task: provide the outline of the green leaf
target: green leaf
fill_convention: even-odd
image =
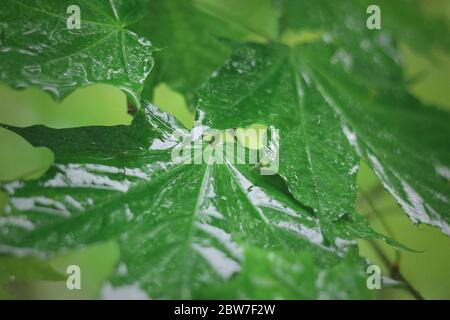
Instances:
[[[97,299],[108,278],[112,275],[116,268],[119,255],[119,249],[115,241],[100,243],[75,250],[64,251],[50,258],[44,257],[28,257],[0,256],[0,298],[2,288],[6,293],[8,298],[33,300],[34,299],[55,299],[59,300],[63,299]],[[80,290],[67,290],[67,281],[70,274],[67,270],[69,266],[77,265],[81,272],[81,285]],[[104,292],[106,299],[108,296],[108,291]]]
[[[356,177],[361,156],[365,158],[412,220],[437,226],[449,234],[450,213],[448,209],[450,154],[448,147],[449,114],[423,105],[408,94],[403,79],[401,60],[393,35],[406,38],[409,34],[388,30],[410,22],[416,11],[399,24],[388,16],[381,32],[366,29],[365,0],[339,3],[279,1],[282,37],[278,38],[278,23],[270,1],[152,1],[145,8],[146,0],[78,2],[82,10],[82,23],[90,32],[69,31],[65,26],[66,1],[33,1],[27,4],[14,0],[0,1],[6,9],[0,15],[0,48],[6,56],[0,63],[0,79],[15,87],[38,86],[61,98],[77,87],[99,82],[114,84],[129,93],[136,101],[153,62],[149,43],[138,38],[128,27],[150,36],[161,49],[159,75],[148,82],[149,88],[162,81],[185,95],[192,103],[195,89],[209,76],[199,93],[197,118],[210,127],[219,129],[246,128],[255,124],[266,127],[271,138],[269,163],[279,157],[279,176],[262,176],[267,160],[263,159],[254,167],[233,162],[189,164],[175,161],[172,153],[180,147],[181,139],[190,137],[211,153],[203,160],[213,160],[230,141],[217,139],[201,126],[187,132],[171,117],[147,103],[130,126],[97,127],[57,130],[44,127],[10,128],[26,137],[33,145],[51,148],[55,154],[55,163],[42,179],[34,181],[16,181],[0,184],[10,200],[0,221],[0,252],[24,255],[49,254],[111,240],[120,247],[120,264],[111,280],[115,287],[133,288],[137,284],[153,298],[267,297],[300,298],[366,298],[370,296],[364,283],[363,265],[355,250],[355,239],[386,239],[372,230],[365,219],[355,213]],[[222,38],[258,41],[266,44],[234,43],[234,50]],[[305,287],[286,287],[285,280]],[[416,43],[421,47],[426,36],[422,35]],[[19,20],[14,14],[18,12],[25,13]],[[35,26],[44,31],[37,36]],[[146,8],[148,16],[140,21]],[[319,14],[316,20],[310,11]]]
[[[224,43],[223,38],[239,40],[252,39],[264,41],[268,38],[275,38],[277,31],[277,18],[270,0],[253,0],[249,1],[231,0],[225,2],[216,0],[152,0],[146,8],[146,18],[133,28],[139,33],[152,40],[155,46],[163,50],[156,54],[156,64],[155,77],[150,78],[146,86],[146,96],[150,97],[155,86],[161,82],[167,83],[171,88],[186,95],[188,102],[192,102],[195,90],[208,78],[210,74],[226,60],[230,53],[229,47]]]
[[[292,29],[301,31],[314,30],[319,30],[325,34],[339,39],[343,42],[352,41],[360,35],[365,34],[377,34],[380,30],[367,30],[366,25],[366,20],[371,14],[367,13],[367,8],[371,5],[376,5],[380,8],[381,24],[381,30],[388,30],[394,34],[396,39],[406,42],[419,51],[428,52],[433,48],[438,48],[448,51],[450,50],[450,39],[441,35],[449,32],[449,24],[444,17],[430,16],[425,13],[425,7],[430,5],[418,0],[379,0],[375,1],[369,0],[346,0],[336,1],[320,0],[314,1],[276,0],[280,13],[280,27],[282,32]]]
[[[339,264],[344,254],[354,246],[353,238],[381,238],[361,220],[342,219],[338,222],[320,221],[316,215],[277,187],[276,182],[261,175],[258,169],[228,161],[223,164],[216,163],[190,164],[174,161],[170,155],[178,143],[177,137],[189,134],[168,116],[149,104],[139,114],[130,127],[93,127],[58,130],[41,127],[14,129],[36,145],[44,145],[55,151],[56,163],[42,179],[35,181],[5,183],[3,187],[11,200],[4,217],[22,219],[32,228],[24,228],[19,224],[4,224],[0,229],[1,251],[12,253],[25,251],[33,254],[44,252],[49,253],[64,249],[114,239],[119,243],[121,262],[126,268],[114,276],[112,280],[115,286],[129,285],[137,282],[153,298],[196,298],[200,289],[224,284],[242,269],[243,245],[250,245],[266,250],[296,252],[308,252],[313,258],[318,270]],[[333,231],[335,237],[332,242],[321,233],[324,228]],[[216,148],[210,148],[210,157],[215,156]],[[199,136],[198,127],[193,129],[194,136]],[[320,294],[327,294],[325,287]],[[211,145],[203,141],[205,148]]]
[[[354,212],[353,208],[356,197],[356,176],[359,160],[341,129],[340,119],[328,107],[325,101],[311,88],[305,86],[300,74],[293,66],[288,48],[273,45],[263,46],[254,45],[242,46],[238,45],[232,57],[201,90],[198,108],[205,116],[204,120],[206,124],[219,129],[248,126],[252,123],[262,123],[276,127],[280,132],[280,175],[284,177],[290,186],[290,190],[302,203],[317,210],[318,214],[334,220]]]
[[[448,124],[450,120],[449,114],[431,107],[425,107],[407,93],[403,80],[395,46],[390,43],[389,34],[384,34],[382,43],[378,36],[364,39],[372,49],[367,54],[361,50],[346,51],[340,41],[320,41],[291,48],[280,45],[237,45],[232,58],[200,89],[198,107],[201,120],[207,125],[219,129],[244,126],[254,123],[263,123],[274,126],[280,130],[280,174],[286,181],[292,194],[304,204],[312,208],[320,215],[332,220],[353,214],[356,191],[355,175],[358,168],[358,155],[364,156],[387,188],[394,196],[412,220],[437,226],[449,234],[450,213],[448,207],[450,189],[447,182],[450,165],[450,154],[447,141],[450,132]],[[380,58],[367,62],[368,55]]]
[[[279,252],[267,251],[256,248],[246,248],[244,258],[243,268],[240,274],[231,281],[222,287],[214,288],[209,290],[209,296],[218,299],[312,299],[347,299],[373,299],[373,292],[367,291],[367,274],[359,270],[361,265],[357,258],[357,252],[351,251],[337,264],[326,267],[318,267],[313,256],[308,252]]]
[[[85,0],[72,1],[51,0],[47,1],[33,0],[29,1],[9,0],[1,0],[0,5],[3,9],[0,14],[0,51],[2,52],[0,80],[16,88],[36,86],[50,93],[55,99],[60,100],[77,88],[97,83],[112,84],[124,90],[138,106],[143,83],[153,66],[151,43],[145,39],[139,37],[127,28],[128,25],[135,23],[140,19],[141,10],[146,1],[142,0],[125,1],[121,0],[101,0],[93,2]],[[67,26],[68,13],[67,8],[72,5],[79,5],[81,16],[81,29],[69,30]]]

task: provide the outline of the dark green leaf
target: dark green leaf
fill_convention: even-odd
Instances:
[[[325,2],[279,2],[283,37],[277,40],[277,24],[268,1],[258,8],[257,2],[207,0],[150,2],[150,12],[144,22],[138,23],[145,1],[78,1],[83,10],[83,22],[92,32],[76,34],[65,29],[65,21],[56,10],[65,9],[66,1],[55,2],[33,1],[31,6],[15,0],[0,1],[8,10],[1,13],[0,44],[7,59],[2,59],[0,78],[15,86],[36,85],[62,97],[76,87],[96,82],[107,82],[119,86],[136,98],[152,63],[148,42],[142,42],[126,27],[131,24],[145,35],[151,35],[162,49],[160,74],[149,86],[162,80],[192,99],[193,92],[208,75],[212,76],[199,92],[198,119],[214,129],[230,129],[260,123],[267,125],[270,135],[281,134],[270,146],[280,162],[279,176],[265,177],[260,175],[261,162],[255,167],[232,162],[191,164],[177,162],[171,157],[182,139],[193,133],[201,145],[212,152],[206,160],[214,159],[225,142],[203,137],[200,126],[187,133],[173,118],[146,104],[130,127],[94,127],[60,130],[37,127],[15,130],[35,145],[49,147],[55,152],[56,162],[43,178],[36,181],[15,181],[1,184],[10,200],[0,221],[0,252],[18,254],[51,254],[67,248],[80,247],[112,239],[119,244],[121,264],[112,280],[115,286],[138,284],[153,298],[209,298],[226,296],[232,298],[366,298],[370,296],[364,283],[363,265],[355,252],[354,239],[381,239],[355,211],[356,179],[360,155],[365,158],[412,220],[440,227],[445,232],[450,233],[449,190],[450,153],[448,143],[450,117],[447,113],[423,105],[408,94],[403,81],[401,58],[390,30],[370,31],[366,28],[365,1]],[[267,44],[235,44],[233,51],[220,38],[255,40],[255,34]],[[25,19],[45,31],[39,35],[20,19],[13,19],[13,11],[23,9]],[[305,42],[302,31],[315,34]],[[257,25],[261,17],[268,17],[266,25]],[[228,56],[233,55],[221,68],[213,72]],[[388,18],[387,28],[398,25]],[[37,54],[41,48],[53,49]],[[71,52],[78,45],[82,51]],[[276,42],[290,43],[289,47]]]
[[[0,80],[18,88],[36,86],[48,92],[56,99],[62,99],[76,88],[96,83],[107,83],[120,87],[138,104],[143,84],[153,65],[150,42],[144,39],[127,29],[127,26],[138,21],[145,0],[100,0],[96,1],[80,0],[76,1],[62,0],[31,0],[27,1],[13,0],[0,0],[0,51],[2,56],[0,60]],[[67,14],[67,8],[72,5],[78,5],[81,12],[81,29],[68,29],[67,20],[71,14]]]
[[[393,33],[398,40],[404,41],[418,50],[428,52],[433,48],[438,48],[450,51],[450,38],[441,36],[449,33],[449,23],[442,17],[431,17],[425,13],[426,2],[415,0],[379,0],[375,1],[369,0],[343,0],[339,1],[319,0],[300,1],[296,0],[275,0],[280,11],[280,25],[282,32],[291,29],[302,31],[318,30],[333,37],[338,38],[343,42],[352,41],[360,35],[365,34],[377,34],[380,30],[367,30],[366,21],[370,15],[366,9],[371,5],[376,5],[380,8],[381,30],[388,30]]]
[[[368,53],[373,58],[380,57],[371,62],[361,50],[354,50],[351,54],[341,47],[341,42],[322,42],[300,45],[292,49],[281,45],[237,45],[232,58],[204,86],[200,93],[198,107],[202,120],[209,126],[221,129],[232,127],[246,126],[252,123],[264,123],[280,129],[280,173],[288,184],[293,195],[304,204],[311,207],[320,215],[335,220],[343,216],[352,215],[356,190],[355,175],[358,168],[357,154],[364,156],[388,189],[414,222],[421,222],[436,226],[449,233],[450,214],[448,205],[450,190],[447,182],[450,165],[450,153],[448,146],[450,115],[445,112],[423,106],[408,94],[404,86],[395,48],[388,40],[390,35],[384,33],[385,41],[378,38],[365,38],[372,48]]]
[[[121,259],[127,270],[116,275],[113,280],[116,285],[138,283],[154,298],[194,298],[201,288],[222,285],[241,269],[243,244],[267,250],[295,252],[308,252],[319,270],[340,263],[342,255],[353,246],[352,240],[359,237],[380,238],[361,220],[344,220],[334,223],[320,220],[311,212],[274,186],[272,181],[261,176],[259,170],[246,165],[238,165],[229,161],[222,163],[187,164],[172,161],[171,150],[178,143],[174,131],[187,135],[174,120],[149,105],[143,109],[130,127],[121,126],[108,128],[94,127],[59,130],[37,127],[26,129],[15,129],[36,145],[45,145],[55,152],[56,164],[41,180],[2,184],[10,198],[0,235],[2,252],[52,253],[65,248],[80,246],[115,238],[121,249]],[[332,231],[335,237],[331,243],[321,232],[325,228]],[[328,294],[323,287],[321,294]]]
[[[194,92],[209,76],[216,69],[227,59],[230,53],[229,47],[224,43],[223,38],[244,40],[250,38],[264,41],[268,38],[275,38],[277,31],[277,18],[269,0],[253,0],[249,1],[231,0],[226,1],[212,0],[152,0],[146,9],[147,15],[134,29],[152,40],[155,46],[163,50],[156,54],[157,61],[155,75],[148,80],[147,96],[151,96],[154,85],[160,82],[165,82],[173,88],[187,96],[188,100],[192,101]]]
[[[338,264],[325,267],[317,265],[313,256],[308,252],[269,252],[254,248],[246,248],[242,272],[229,283],[221,287],[210,289],[210,295],[218,299],[295,299],[373,299],[373,292],[367,291],[367,274],[358,270],[362,266],[356,258],[358,252],[350,251]]]

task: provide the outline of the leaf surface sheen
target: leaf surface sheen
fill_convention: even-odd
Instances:
[[[111,84],[123,89],[138,106],[145,79],[153,67],[152,49],[150,41],[139,37],[126,27],[140,19],[140,11],[146,0],[104,0],[94,1],[80,0],[76,1],[62,0],[30,0],[26,1],[12,0],[1,0],[0,5],[3,9],[0,14],[0,50],[2,57],[0,61],[0,80],[16,88],[35,86],[49,93],[57,100],[61,100],[77,88],[97,83]],[[68,30],[67,21],[71,14],[67,14],[67,8],[72,5],[80,7],[81,29]]]
[[[258,170],[247,165],[206,163],[200,165],[173,162],[170,151],[178,144],[174,131],[187,133],[169,115],[159,112],[153,105],[146,105],[130,127],[123,126],[106,128],[96,127],[57,130],[40,127],[14,129],[35,145],[44,145],[55,151],[56,163],[42,179],[35,181],[5,183],[2,187],[10,198],[0,235],[2,252],[48,253],[116,238],[121,248],[121,262],[126,265],[127,274],[117,274],[113,280],[116,285],[138,282],[153,298],[194,298],[202,289],[225,283],[241,270],[244,246],[254,246],[266,250],[283,250],[295,257],[300,252],[308,252],[320,268],[332,268],[345,254],[358,261],[352,240],[361,236],[380,237],[363,223],[329,224],[327,228],[335,230],[336,240],[331,243],[322,234],[323,223],[312,212],[281,191],[269,180],[262,177]]]
[[[113,239],[120,245],[121,263],[112,281],[116,287],[136,283],[153,298],[208,298],[227,295],[231,298],[364,298],[371,296],[365,285],[361,262],[354,245],[355,238],[382,239],[354,209],[359,158],[363,156],[413,221],[437,226],[448,234],[450,220],[448,174],[450,166],[448,113],[421,104],[407,93],[403,80],[400,56],[390,32],[370,32],[365,27],[366,11],[354,10],[348,15],[338,16],[350,4],[324,6],[316,25],[309,20],[292,20],[285,14],[294,1],[281,1],[281,30],[323,27],[315,41],[292,43],[290,47],[277,43],[270,27],[263,31],[268,44],[234,43],[233,48],[216,37],[244,40],[248,35],[237,23],[218,23],[221,17],[235,22],[241,18],[211,0],[198,0],[194,6],[188,1],[150,2],[164,13],[159,18],[173,27],[179,23],[203,32],[185,37],[172,28],[149,29],[141,34],[155,33],[156,40],[167,39],[174,45],[167,57],[161,57],[161,78],[149,81],[166,81],[193,101],[193,92],[207,75],[213,74],[198,92],[197,115],[204,124],[217,129],[244,128],[257,122],[280,130],[279,153],[282,182],[260,176],[258,169],[247,165],[204,163],[197,165],[177,163],[171,157],[171,152],[180,142],[178,138],[190,134],[171,117],[146,102],[130,127],[96,127],[56,130],[43,127],[11,128],[36,146],[47,146],[55,152],[56,162],[43,178],[36,181],[18,181],[0,184],[11,200],[0,220],[0,252],[19,254],[50,254],[60,250]],[[131,83],[122,61],[109,61],[108,70],[119,70],[116,84],[138,96],[151,61],[148,42],[142,42],[124,26],[139,21],[138,1],[78,2],[92,9],[83,19],[93,31],[85,41],[96,47],[104,37],[112,37],[113,50],[93,51],[94,56],[105,61],[103,53],[125,59],[127,54],[116,55],[114,50],[129,48],[140,65],[133,73],[136,77]],[[75,65],[64,56],[56,62],[71,74],[55,87],[61,97],[77,86],[89,84],[91,79],[79,77]],[[20,57],[18,64],[12,63],[1,76],[16,87],[23,80],[14,69],[24,63]],[[63,32],[60,18],[33,9],[30,15],[43,23],[44,30],[52,30],[41,18],[49,16],[57,25],[56,32]],[[54,79],[55,75],[41,69],[35,84],[54,91],[43,79]],[[31,2],[45,8],[64,7],[65,0],[54,6],[38,0]],[[8,24],[1,29],[2,48],[11,29]],[[308,290],[285,285],[299,280]],[[200,62],[206,62],[190,74],[188,66]],[[159,19],[138,26],[134,29],[141,31]],[[206,25],[215,29],[215,36],[200,27]],[[192,20],[186,20],[182,12],[192,12]],[[7,51],[11,62],[19,52]],[[190,76],[178,80],[179,70]],[[14,0],[4,1],[15,6],[24,6]],[[250,20],[245,30],[256,31]],[[202,51],[206,44],[212,44],[210,51]],[[112,78],[100,76],[99,83]],[[330,23],[336,17],[342,24]],[[124,45],[125,34],[131,46]],[[285,181],[288,191],[280,187]],[[117,28],[116,20],[124,23]],[[224,65],[213,72],[228,57]]]
[[[243,41],[248,40],[265,41],[276,36],[278,24],[276,13],[270,0],[251,0],[247,1],[231,0],[225,2],[214,0],[155,0],[150,2],[146,8],[147,16],[132,28],[137,32],[152,40],[155,46],[162,50],[156,54],[156,63],[155,76],[147,80],[144,98],[152,97],[154,87],[161,82],[167,83],[170,87],[185,95],[192,109],[195,99],[195,92],[214,70],[218,68],[229,56],[231,51],[227,43],[230,39]]]
[[[448,143],[450,117],[446,112],[424,105],[408,94],[403,79],[400,56],[390,32],[371,32],[365,28],[356,29],[365,23],[365,11],[345,16],[350,22],[310,43],[302,43],[289,47],[278,44],[236,44],[232,56],[210,79],[199,92],[198,108],[201,119],[206,125],[217,128],[243,127],[260,122],[280,129],[280,174],[285,180],[294,196],[305,205],[314,209],[318,215],[333,221],[353,215],[356,195],[356,177],[360,156],[365,157],[384,184],[413,221],[437,226],[445,233],[450,234],[448,170],[450,163]]]

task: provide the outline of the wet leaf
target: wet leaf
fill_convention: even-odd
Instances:
[[[450,155],[448,144],[450,115],[431,106],[425,106],[408,94],[402,76],[395,47],[374,37],[363,39],[372,45],[370,56],[381,57],[371,62],[358,49],[347,53],[339,42],[318,41],[290,48],[282,45],[237,45],[232,58],[200,89],[198,107],[200,117],[206,125],[220,129],[244,126],[254,123],[264,123],[280,129],[280,174],[286,181],[292,194],[304,204],[312,208],[320,215],[332,220],[353,215],[356,192],[355,176],[358,170],[359,156],[365,157],[384,184],[412,220],[436,226],[446,233],[450,234],[450,224],[448,172],[450,165]]]
[[[156,63],[155,77],[151,77],[146,85],[146,97],[150,97],[155,86],[160,82],[164,82],[174,89],[186,95],[188,102],[192,102],[195,92],[214,70],[220,66],[228,57],[230,53],[229,47],[224,43],[224,39],[246,40],[250,39],[265,41],[269,38],[275,38],[277,31],[277,14],[269,0],[253,0],[249,1],[231,0],[225,2],[216,0],[155,0],[150,2],[146,9],[146,18],[133,28],[139,33],[151,40],[162,51],[155,53]]]
[[[319,270],[339,264],[345,254],[355,246],[352,240],[358,238],[381,238],[362,220],[343,219],[338,222],[319,220],[316,215],[277,187],[275,183],[253,167],[228,160],[222,164],[216,162],[193,164],[174,161],[171,153],[180,142],[175,138],[188,134],[176,121],[151,105],[146,105],[130,127],[92,127],[60,130],[38,127],[22,129],[14,128],[35,145],[44,145],[54,150],[56,162],[44,177],[36,181],[6,183],[1,186],[8,194],[10,202],[5,211],[4,222],[0,230],[0,249],[5,253],[47,254],[68,248],[114,239],[119,243],[121,266],[112,280],[115,286],[138,284],[153,298],[197,298],[201,289],[220,285],[230,280],[242,269],[243,245],[250,245],[266,250],[307,253]],[[321,233],[324,228],[332,230],[335,238],[329,240]],[[328,295],[327,288],[320,288],[320,294]],[[218,149],[213,148],[209,156],[214,157]]]
[[[35,86],[47,91],[57,100],[63,99],[76,88],[96,83],[112,84],[124,90],[138,104],[143,84],[153,65],[151,43],[130,31],[127,26],[140,20],[141,10],[146,1],[142,0],[123,1],[119,0],[102,0],[98,1],[40,0],[23,1],[15,0],[1,0],[0,5],[2,9],[0,16],[0,51],[2,55],[0,62],[0,81],[5,82],[16,88]],[[80,9],[81,29],[68,29],[67,20],[74,13],[67,8],[76,4]]]
[[[251,166],[228,160],[223,163],[211,162],[235,135],[225,134],[226,140],[218,139],[197,125],[190,133],[171,117],[145,102],[131,126],[95,127],[57,130],[44,127],[10,128],[23,136],[35,146],[46,146],[55,152],[55,163],[41,179],[33,181],[16,181],[0,184],[10,201],[0,221],[0,252],[24,255],[45,255],[109,240],[116,241],[120,249],[120,263],[110,282],[119,289],[141,288],[152,298],[243,298],[366,298],[371,296],[364,284],[363,264],[355,251],[355,239],[386,239],[373,231],[365,219],[355,213],[356,179],[360,157],[366,158],[369,164],[413,221],[430,224],[450,234],[449,191],[450,152],[448,146],[449,114],[422,104],[407,93],[395,36],[405,37],[409,35],[393,30],[399,26],[388,14],[386,28],[376,32],[366,29],[365,1],[324,2],[275,1],[280,11],[271,12],[271,3],[252,1],[153,1],[144,7],[146,1],[78,1],[87,10],[82,19],[91,32],[81,35],[65,30],[63,19],[54,10],[65,7],[66,1],[54,2],[32,1],[38,8],[14,0],[0,1],[8,9],[1,13],[0,46],[5,55],[0,78],[17,87],[35,85],[62,97],[76,87],[96,82],[112,83],[137,97],[152,63],[149,43],[140,39],[127,28],[134,24],[133,29],[155,41],[160,50],[158,76],[149,80],[148,89],[162,81],[194,102],[194,91],[208,77],[198,93],[197,118],[210,127],[219,129],[248,128],[255,124],[268,128],[268,134],[276,138],[270,143],[271,157]],[[183,139],[189,136],[211,153],[197,165],[175,161],[173,155]],[[278,176],[261,176],[277,157],[279,161]],[[13,17],[12,9],[24,8],[27,23]],[[426,37],[421,35],[417,43],[421,48]],[[44,56],[35,52],[50,47]],[[140,24],[139,19],[146,10],[148,15]],[[69,52],[79,44],[83,51]],[[267,17],[266,25],[254,22]],[[33,27],[39,26],[44,32],[37,34]],[[286,281],[302,285],[286,287]],[[239,42],[249,39],[260,44]],[[276,15],[281,15],[279,31]]]
[[[381,30],[386,30],[394,34],[397,39],[404,42],[418,50],[427,53],[433,48],[438,48],[448,51],[450,50],[450,39],[441,35],[449,32],[449,25],[444,16],[428,15],[426,11],[428,3],[416,0],[400,0],[396,1],[386,0],[379,0],[375,2],[370,0],[353,0],[331,1],[326,0],[308,1],[286,0],[276,0],[280,13],[280,29],[284,32],[290,29],[303,31],[308,30],[319,30],[344,42],[352,41],[362,34],[376,34]],[[379,30],[368,30],[366,26],[367,19],[371,14],[366,11],[372,5],[377,5],[380,9],[381,25]]]
[[[373,292],[367,291],[367,274],[362,271],[357,271],[361,266],[354,257],[358,255],[354,252],[349,252],[338,264],[327,267],[318,267],[312,256],[309,252],[269,252],[255,248],[246,248],[244,258],[243,268],[240,274],[226,285],[209,290],[216,299],[268,299],[272,300],[293,299],[325,299],[329,300],[368,299],[373,298]],[[263,284],[265,290],[260,290]]]

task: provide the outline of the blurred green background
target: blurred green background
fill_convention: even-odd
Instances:
[[[367,218],[376,230],[395,239],[418,252],[397,252],[382,242],[359,241],[361,255],[380,266],[384,275],[389,276],[396,266],[404,277],[425,299],[450,299],[450,238],[436,229],[422,225],[414,226],[363,161],[358,178],[360,194],[357,204],[358,211]],[[0,298],[55,299],[94,299],[101,296],[101,288],[118,264],[119,250],[115,241],[93,245],[83,249],[64,252],[50,259],[44,260],[6,256],[0,256]],[[118,89],[104,85],[98,85],[78,90],[58,105],[45,93],[33,88],[20,91],[15,91],[4,85],[0,85],[0,123],[21,126],[41,124],[56,128],[102,125],[130,124],[132,118],[127,113],[127,103],[125,95]],[[450,56],[438,51],[427,57],[421,56],[405,45],[400,45],[405,59],[405,72],[407,79],[414,79],[410,86],[411,92],[423,101],[435,104],[450,111]],[[53,153],[49,149],[32,146],[19,136],[5,129],[0,129],[0,180],[9,181],[16,179],[34,179],[44,173],[53,161]],[[173,113],[187,128],[193,125],[193,116],[189,111],[183,96],[163,83],[155,89],[153,102],[163,110]],[[83,271],[82,290],[66,291],[64,277],[66,267],[71,264],[80,265]],[[411,292],[403,288],[383,288],[377,292],[380,299],[413,299]],[[450,1],[435,1],[425,9],[450,16]],[[5,194],[0,192],[0,210],[5,206],[8,200]]]

